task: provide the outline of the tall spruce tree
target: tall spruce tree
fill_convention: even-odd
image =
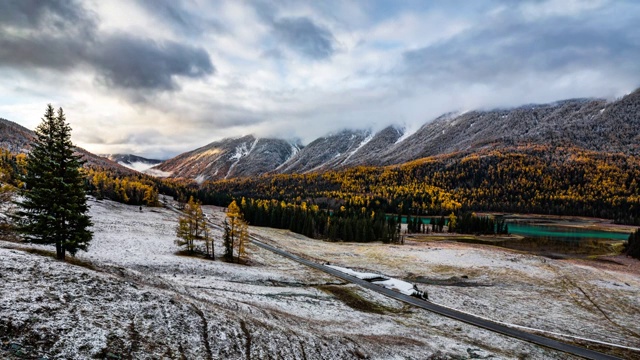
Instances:
[[[92,224],[89,216],[83,177],[80,172],[81,165],[80,156],[74,155],[74,147],[71,141],[71,128],[66,122],[65,115],[61,107],[55,115],[53,107],[49,103],[41,123],[35,130],[36,138],[26,163],[26,174],[22,179],[27,186],[21,191],[23,200],[15,203],[20,207],[15,216],[18,230],[26,241],[39,244],[55,244],[57,259],[64,260],[66,252],[75,255],[78,250],[86,250],[92,237],[92,232],[88,229]]]

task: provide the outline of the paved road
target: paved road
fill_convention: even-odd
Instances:
[[[542,336],[533,334],[516,329],[468,314],[448,308],[385,288],[346,274],[337,270],[308,260],[284,251],[260,241],[254,237],[251,237],[251,241],[256,245],[263,248],[295,261],[345,280],[390,297],[421,308],[444,316],[508,336],[542,346],[588,359],[598,360],[603,359],[620,359],[616,357],[604,354],[585,348],[561,342]]]
[[[543,336],[537,335],[513,328],[465,313],[400,293],[371,283],[366,281],[346,274],[337,270],[317,263],[287,252],[262,242],[254,236],[250,236],[250,240],[256,245],[260,247],[300,263],[335,276],[349,282],[357,284],[363,287],[395,299],[441,315],[514,338],[570,354],[582,357],[586,359],[601,360],[623,360],[614,356],[601,353],[585,348],[557,341]],[[209,220],[208,222],[216,228],[223,229],[219,226],[214,224]],[[173,208],[174,211],[181,213],[178,209]]]

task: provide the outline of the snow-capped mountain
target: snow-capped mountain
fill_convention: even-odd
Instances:
[[[369,131],[359,130],[346,130],[317,139],[306,146],[293,158],[285,164],[276,169],[277,172],[286,173],[301,173],[313,171],[324,170],[339,167],[350,159],[354,154],[371,140],[373,136]]]
[[[164,160],[150,159],[131,154],[104,154],[100,155],[121,165],[137,171],[142,172],[156,165],[160,164]]]
[[[270,172],[277,168],[299,152],[301,146],[295,143],[278,139],[259,138],[250,135],[238,138],[229,138],[215,142],[168,160],[150,169],[146,173],[155,174],[161,173],[167,176],[190,178],[200,181],[209,180],[216,180],[234,177],[250,176]]]
[[[522,144],[534,144],[581,148],[595,151],[620,152],[631,155],[640,155],[640,89],[614,102],[598,99],[576,99],[541,105],[527,105],[516,108],[487,111],[474,111],[461,114],[446,114],[426,124],[416,132],[388,150],[378,154],[379,162],[370,158],[369,164],[382,165],[397,164],[429,156],[454,152],[492,147],[502,148]]]
[[[526,105],[515,108],[445,114],[425,124],[413,134],[405,134],[405,130],[392,125],[376,133],[364,130],[345,130],[316,139],[303,148],[283,140],[271,139],[257,139],[252,136],[222,140],[169,160],[152,169],[162,170],[172,177],[183,177],[201,180],[260,175],[264,173],[301,173],[334,169],[363,165],[377,166],[399,164],[425,157],[459,151],[471,151],[487,148],[507,148],[521,144],[577,147],[593,151],[620,152],[631,155],[640,155],[640,89],[616,101],[608,101],[601,99],[574,99],[539,105]]]

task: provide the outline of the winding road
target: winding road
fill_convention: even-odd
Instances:
[[[303,258],[262,242],[254,236],[249,236],[251,242],[257,246],[302,264],[329,274],[392,298],[440,315],[511,337],[517,339],[587,359],[598,360],[623,360],[619,358],[582,347],[562,342],[556,340],[517,329],[466,313],[407,295],[376,285],[364,280],[354,277],[332,268]],[[208,219],[209,224],[218,229],[223,228]],[[168,207],[178,213],[183,213],[172,206]]]
[[[349,275],[337,270],[317,263],[287,252],[265,243],[252,236],[250,236],[251,241],[257,246],[270,251],[297,262],[327,273],[344,280],[361,286],[389,297],[435,313],[444,316],[511,337],[545,347],[589,359],[597,360],[614,359],[620,360],[620,358],[598,352],[585,348],[565,343],[510,327],[449,308],[445,307],[382,287]]]

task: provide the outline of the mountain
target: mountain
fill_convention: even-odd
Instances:
[[[360,149],[373,139],[373,135],[370,131],[358,130],[346,130],[333,134],[317,139],[309,144],[293,158],[285,164],[275,169],[275,171],[283,173],[301,173],[319,170],[324,170],[338,167],[348,162],[353,155]]]
[[[131,154],[101,154],[100,156],[104,157],[121,165],[126,167],[137,171],[142,172],[150,168],[163,162],[163,160],[149,159],[135,155]]]
[[[551,104],[522,106],[517,108],[486,111],[474,111],[462,114],[446,114],[423,126],[416,132],[397,145],[377,155],[377,159],[368,158],[365,162],[371,165],[382,165],[397,164],[425,157],[465,150],[478,150],[486,148],[500,148],[526,144],[547,145],[582,148],[588,150],[608,152],[619,152],[631,155],[640,155],[640,89],[614,102],[597,99],[578,99],[562,101]]]
[[[243,177],[266,173],[272,171],[285,163],[300,151],[300,145],[284,140],[263,138],[259,138],[250,135],[237,138],[229,138],[215,142],[168,160],[146,171],[149,174],[196,179],[197,181],[225,179],[231,177]]]
[[[18,124],[5,119],[0,118],[0,147],[7,149],[14,153],[27,153],[31,150],[31,145],[35,137],[34,132]],[[82,156],[82,160],[85,161],[85,166],[92,166],[115,171],[121,174],[133,174],[134,171],[115,162],[89,152],[82,148],[76,146],[76,153]]]
[[[376,133],[345,161],[339,167],[349,167],[373,163],[378,155],[387,151],[396,146],[405,134],[405,129],[393,126],[390,126]]]
[[[164,171],[165,175],[203,180],[212,180],[235,177],[252,176],[267,173],[302,173],[345,168],[363,165],[378,166],[400,164],[425,157],[462,151],[479,151],[490,148],[511,148],[521,145],[548,145],[562,147],[573,147],[602,152],[618,152],[629,155],[640,155],[640,88],[634,92],[618,100],[609,102],[602,99],[574,99],[539,105],[535,104],[506,109],[445,114],[425,124],[412,134],[405,134],[405,130],[394,126],[390,126],[376,133],[364,130],[345,130],[316,139],[303,148],[278,139],[258,139],[252,136],[222,140],[169,160],[153,169]]]
[[[8,150],[14,153],[27,153],[30,148],[32,140],[34,135],[32,131],[18,124],[5,119],[0,118],[0,147]]]

